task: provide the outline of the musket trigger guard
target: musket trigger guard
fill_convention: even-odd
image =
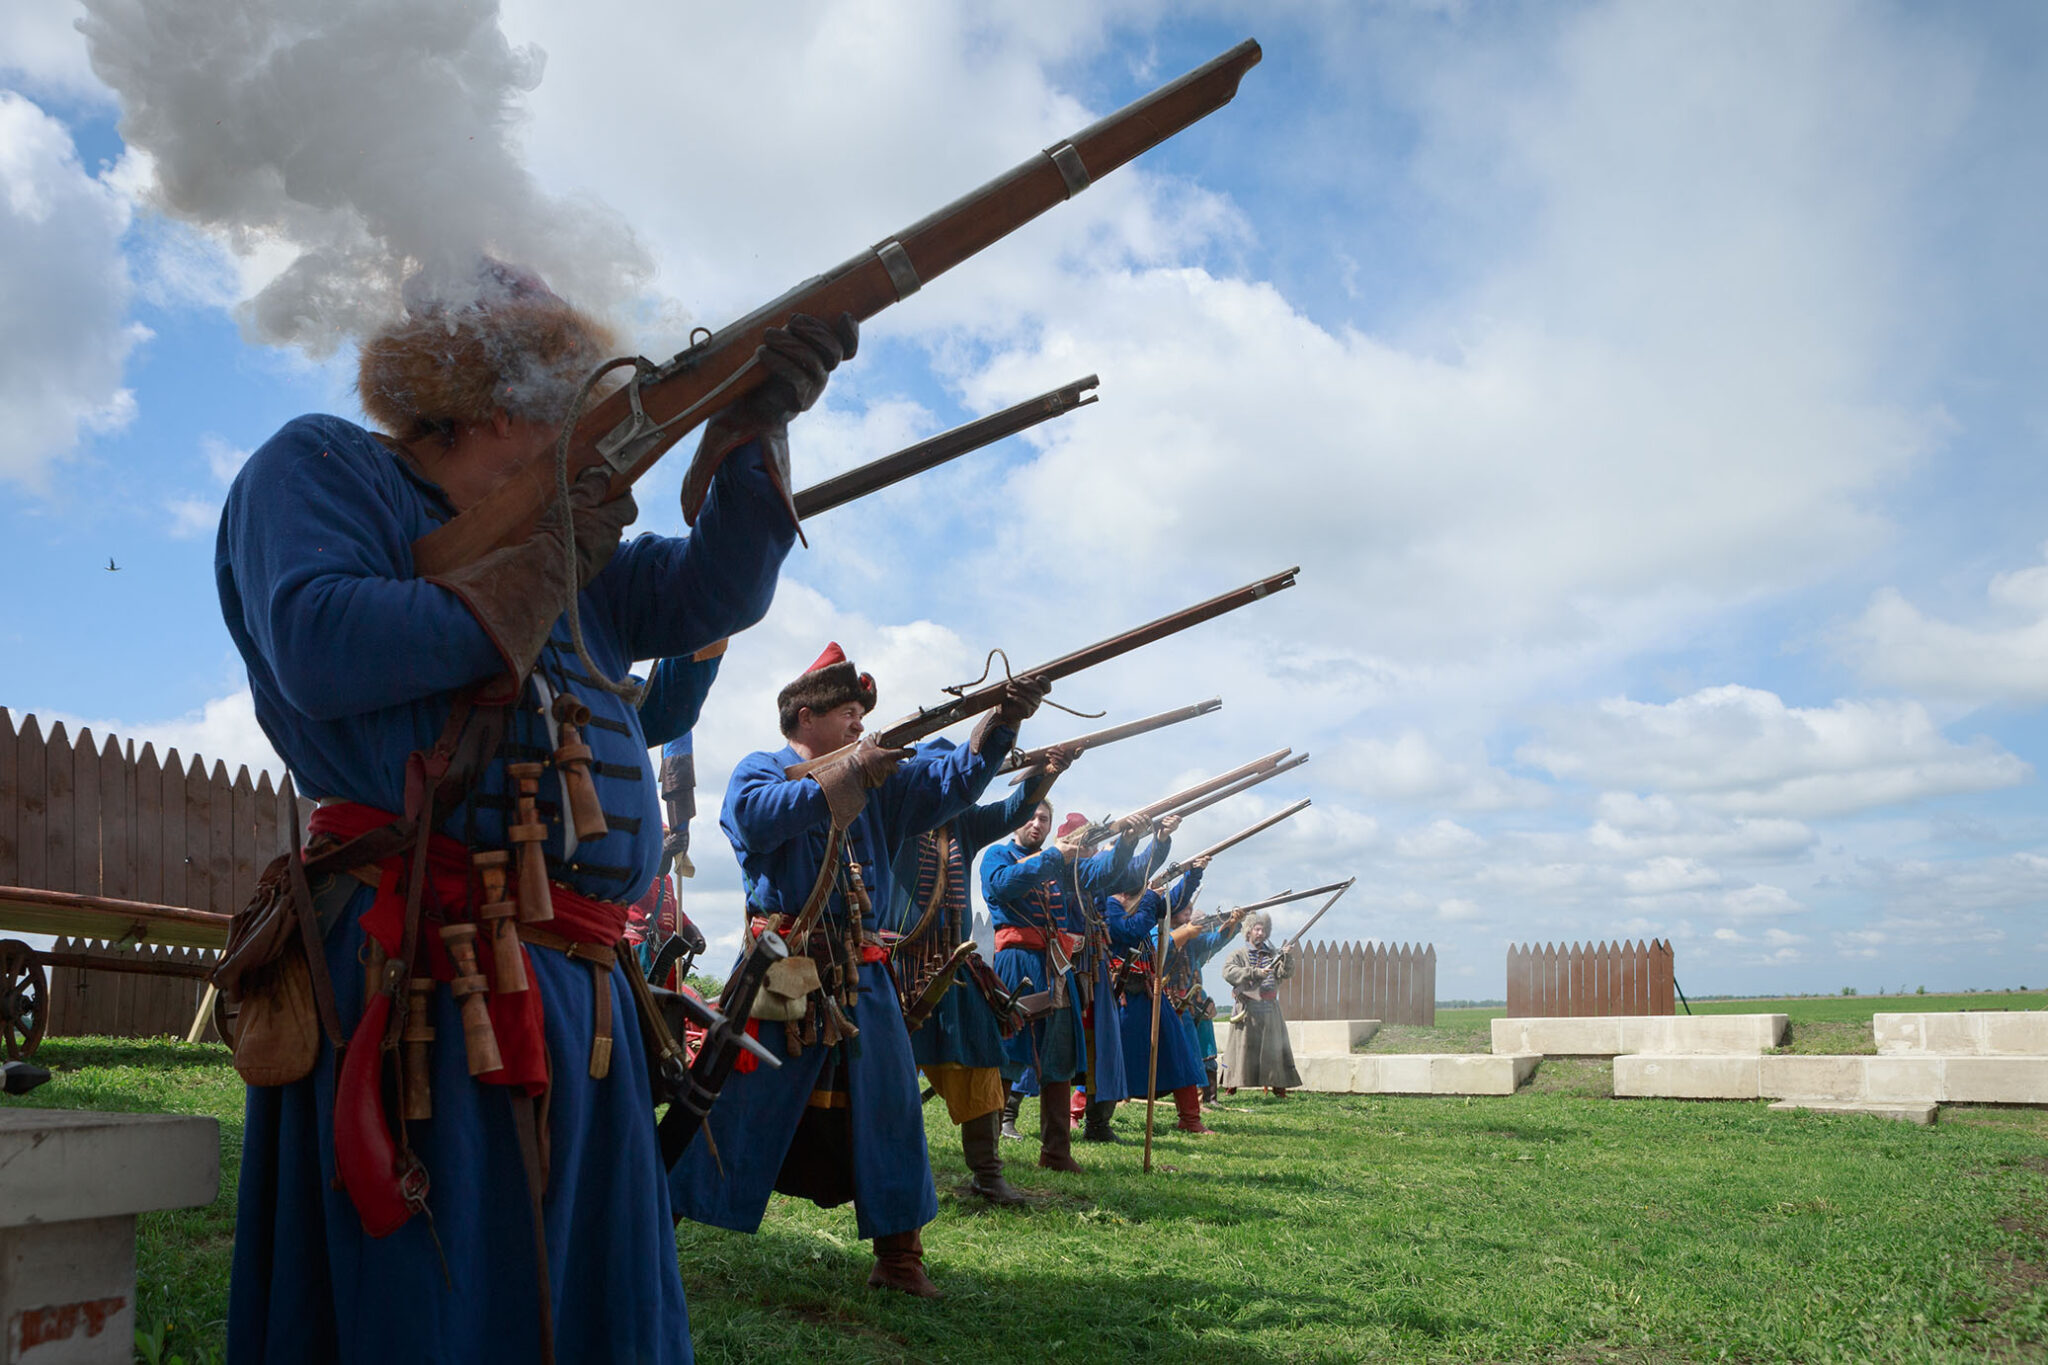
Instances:
[[[605,370],[627,363],[633,364],[635,372],[627,387],[630,415],[596,442],[597,451],[615,473],[624,474],[632,468],[641,440],[658,433],[661,429],[644,411],[641,400],[642,384],[656,368],[642,356],[611,362]]]

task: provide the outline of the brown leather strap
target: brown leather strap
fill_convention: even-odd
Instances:
[[[517,926],[518,937],[526,943],[560,952],[571,959],[589,964],[592,982],[594,1015],[592,1047],[588,1074],[594,1079],[603,1079],[608,1075],[613,1044],[613,1012],[609,976],[619,957],[616,947],[575,941],[534,924],[522,923]]]
[[[552,1294],[543,1198],[546,1181],[541,1162],[541,1151],[535,1105],[518,1087],[507,1087],[505,1091],[511,1104],[514,1128],[527,1181],[536,1266],[540,1359],[543,1365],[554,1365],[555,1357]]]
[[[346,1042],[340,1023],[317,914],[304,864],[301,832],[295,794],[289,814],[291,829],[291,849],[287,864],[289,888],[295,915],[299,922],[301,942],[307,958],[310,980],[320,1024],[336,1054],[336,1075]],[[285,790],[293,791],[288,776]]]

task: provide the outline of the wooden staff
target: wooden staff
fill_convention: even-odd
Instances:
[[[1154,970],[1152,983],[1151,1042],[1146,1101],[1145,1136],[1143,1159],[1143,1173],[1150,1174],[1161,1022],[1161,1011],[1164,992],[1164,973],[1170,936],[1171,895],[1162,893],[1165,897],[1165,906],[1156,935],[1158,945],[1154,955]]]

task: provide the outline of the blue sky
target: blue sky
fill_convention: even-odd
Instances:
[[[1438,945],[1442,996],[1498,996],[1507,942],[1668,936],[1690,993],[2012,985],[2048,977],[2048,828],[2039,803],[2048,666],[2043,307],[2044,14],[2036,5],[791,5],[769,17],[699,6],[441,4],[461,43],[404,57],[462,73],[405,110],[370,89],[261,78],[293,43],[377,70],[398,28],[373,3],[327,6],[329,33],[276,29],[250,48],[207,38],[208,5],[184,0],[178,52],[103,25],[93,66],[72,3],[0,0],[0,480],[0,569],[17,587],[0,610],[0,704],[267,763],[210,585],[212,518],[241,455],[301,410],[353,412],[345,321],[262,333],[296,256],[320,247],[372,262],[392,221],[434,246],[513,241],[662,355],[697,321],[715,325],[1250,34],[1266,49],[1234,104],[872,323],[861,356],[796,432],[800,483],[1094,370],[1102,404],[816,523],[768,621],[737,643],[701,732],[705,786],[772,735],[772,692],[834,637],[882,679],[882,713],[907,711],[1002,644],[1021,664],[1295,562],[1299,590],[1061,688],[1061,700],[1123,718],[1221,692],[1222,714],[1092,757],[1060,795],[1099,814],[1288,743],[1316,761],[1189,831],[1206,841],[1304,794],[1316,808],[1217,865],[1217,903],[1356,873],[1361,884],[1318,931]],[[708,930],[731,935],[736,871],[708,849],[692,892]],[[641,484],[642,529],[678,531],[672,471]],[[1047,718],[1037,742],[1086,724]]]

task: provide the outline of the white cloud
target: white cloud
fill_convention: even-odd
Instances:
[[[1487,811],[1541,806],[1549,801],[1549,790],[1544,784],[1513,775],[1486,763],[1482,754],[1454,760],[1442,753],[1437,744],[1417,729],[1407,728],[1390,739],[1358,738],[1345,740],[1317,776],[1354,790],[1368,799],[1441,805],[1460,810]]]
[[[1603,792],[1593,804],[1597,819],[1587,834],[1590,843],[1600,852],[1620,858],[1680,857],[1691,858],[1785,859],[1804,855],[1818,842],[1818,835],[1803,821],[1779,818],[1729,817],[1659,793],[1644,796],[1629,792]]]
[[[1841,700],[1826,708],[1790,708],[1772,692],[1732,685],[1711,687],[1662,705],[1612,697],[1593,708],[1557,717],[1542,737],[1521,748],[1517,757],[1566,778],[1612,785],[1677,791],[1709,810],[1754,817],[1813,817],[1865,810],[1954,793],[1995,790],[2031,780],[2032,767],[1986,738],[1959,745],[1946,737],[1918,701]]]
[[[169,516],[164,533],[175,539],[189,539],[212,533],[218,528],[222,504],[219,500],[196,497],[175,497],[166,500],[164,507]]]
[[[126,199],[83,169],[64,125],[19,94],[0,89],[0,258],[15,264],[0,275],[0,478],[40,487],[52,462],[73,453],[84,434],[117,431],[135,418],[135,397],[122,383],[126,359],[133,347],[149,334],[126,320],[131,288],[119,246],[130,217]]]
[[[256,720],[251,692],[245,688],[210,700],[196,710],[165,720],[122,718],[85,718],[63,712],[40,710],[35,713],[46,734],[53,723],[62,721],[74,735],[82,728],[89,728],[102,740],[110,734],[139,748],[146,743],[154,744],[161,759],[170,748],[176,748],[187,762],[199,755],[209,763],[224,762],[231,773],[245,764],[253,773],[269,771],[274,780],[283,778],[286,770]]]
[[[1438,860],[1470,856],[1484,846],[1484,839],[1474,831],[1448,819],[1438,819],[1426,827],[1410,831],[1396,839],[1395,850],[1401,857],[1426,860]]]
[[[110,91],[93,75],[83,39],[73,25],[86,13],[80,0],[11,0],[0,6],[0,72],[9,75],[24,90],[37,95],[103,106],[111,101]]]
[[[1844,632],[1844,644],[1870,680],[1922,694],[2027,705],[2048,701],[2048,563],[1994,575],[1986,590],[1988,620],[1975,626],[1928,617],[1893,587],[1876,592],[1862,616]]]
[[[1693,860],[1675,857],[1659,857],[1650,860],[1642,866],[1623,873],[1623,884],[1631,894],[1639,896],[1659,895],[1675,891],[1692,890],[1719,885],[1722,879],[1717,871]]]

